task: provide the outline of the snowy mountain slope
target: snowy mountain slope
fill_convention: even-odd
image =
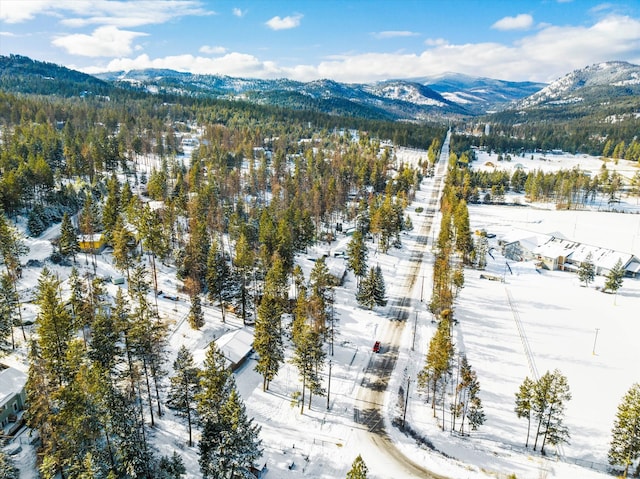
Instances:
[[[640,66],[619,61],[596,64],[571,72],[555,81],[536,93],[516,103],[517,108],[523,109],[546,105],[559,105],[577,103],[588,103],[612,97],[627,96],[640,96]]]
[[[545,83],[529,82],[514,82],[482,77],[477,77],[456,73],[449,72],[441,75],[412,79],[429,87],[439,93],[448,100],[461,104],[474,113],[481,114],[491,110],[502,109],[511,102],[531,95],[545,87]]]

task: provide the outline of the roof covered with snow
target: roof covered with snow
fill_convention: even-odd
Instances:
[[[9,367],[0,371],[0,407],[5,405],[13,396],[21,392],[24,388],[26,383],[27,377],[24,373],[14,368]]]

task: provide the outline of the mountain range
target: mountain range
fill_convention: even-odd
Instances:
[[[20,55],[0,56],[0,88],[21,93],[58,94],[65,91],[72,95],[90,93],[105,95],[118,91],[210,98],[249,102],[298,109],[310,109],[332,114],[389,120],[422,121],[472,117],[497,113],[501,119],[538,118],[542,110],[546,117],[561,117],[593,114],[593,108],[605,110],[610,114],[640,110],[640,66],[618,61],[606,62],[575,70],[549,84],[530,82],[515,82],[450,73],[429,77],[389,80],[370,83],[349,84],[328,80],[302,82],[286,79],[268,80],[185,73],[172,70],[147,69],[104,73],[92,76],[49,63],[35,61]]]

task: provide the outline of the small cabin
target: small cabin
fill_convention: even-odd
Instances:
[[[91,235],[80,235],[78,238],[78,243],[79,247],[82,252],[101,252],[105,248],[106,244],[101,234],[95,234]]]

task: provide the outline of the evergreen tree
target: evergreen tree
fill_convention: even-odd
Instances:
[[[27,229],[29,233],[32,237],[37,237],[41,235],[47,228],[49,224],[49,220],[46,215],[42,204],[38,203],[29,211],[27,221]]]
[[[199,370],[194,364],[193,357],[190,351],[183,344],[178,351],[176,359],[173,364],[175,374],[170,377],[170,387],[168,395],[168,405],[177,411],[177,414],[187,419],[189,437],[188,446],[192,447],[192,424],[195,411],[195,401],[196,395],[199,389]]]
[[[548,371],[535,383],[532,405],[533,414],[538,422],[536,437],[534,444],[534,450],[536,450],[539,437],[542,436],[542,440],[541,453],[543,453],[547,440],[550,444],[555,445],[568,442],[569,434],[568,430],[563,423],[564,419],[563,415],[566,402],[571,399],[571,396],[566,377],[557,369],[552,373]]]
[[[359,286],[360,279],[365,276],[367,269],[367,263],[368,249],[364,241],[364,237],[361,231],[357,230],[354,233],[352,238],[347,246],[347,252],[348,256],[347,261],[348,268],[353,271],[357,282],[356,286]]]
[[[115,228],[119,221],[120,211],[120,184],[114,172],[107,182],[107,189],[108,193],[104,207],[102,211],[102,219],[104,230],[104,236],[105,242],[112,245]]]
[[[189,312],[188,319],[190,325],[193,329],[198,330],[203,327],[205,323],[204,318],[204,314],[202,308],[201,302],[200,295],[192,292],[190,295],[190,308]]]
[[[469,262],[470,254],[473,249],[473,243],[471,235],[471,231],[469,221],[469,215],[467,205],[465,199],[460,199],[454,211],[453,220],[453,224],[455,231],[455,249],[462,254],[463,261],[466,265]]]
[[[532,410],[533,408],[533,396],[534,394],[535,382],[526,376],[524,380],[520,386],[518,391],[515,396],[515,411],[518,418],[526,418],[528,422],[526,443],[524,447],[528,447],[528,443],[530,432]]]
[[[17,308],[19,308],[18,301],[18,296],[10,276],[4,272],[0,274],[0,358],[8,349],[15,349],[15,341],[13,329],[19,318]],[[12,338],[10,344],[8,338]]]
[[[373,280],[374,300],[376,305],[381,306],[386,306],[387,302],[386,297],[386,289],[384,279],[381,268],[377,265],[374,272]]]
[[[456,387],[456,398],[452,407],[455,417],[461,417],[459,433],[464,436],[464,429],[465,419],[467,419],[472,430],[476,430],[479,426],[483,424],[485,419],[480,398],[478,396],[480,388],[476,373],[471,367],[465,355],[461,356],[459,375],[460,380]]]
[[[264,295],[258,308],[255,329],[253,347],[259,357],[255,369],[258,372],[263,375],[263,391],[268,390],[269,384],[276,376],[284,360],[284,348],[281,330],[281,318],[282,314],[281,303],[278,298],[269,293]]]
[[[73,257],[74,264],[76,260],[76,256],[80,250],[75,229],[68,214],[65,212],[62,219],[59,242],[59,251],[63,258]]]
[[[375,269],[371,267],[368,274],[360,283],[356,294],[356,298],[359,304],[369,309],[373,309],[376,304],[376,278]]]
[[[164,354],[167,334],[167,325],[159,321],[156,313],[148,302],[147,297],[150,287],[146,278],[146,269],[140,264],[132,271],[130,294],[134,302],[134,308],[130,317],[131,321],[128,326],[127,334],[130,347],[134,357],[140,361],[144,378],[152,426],[154,425],[153,402],[150,380],[153,381],[158,414],[162,415],[159,391],[159,381],[165,373],[162,365],[165,360]]]
[[[444,391],[448,375],[451,370],[451,362],[454,352],[454,347],[451,336],[451,310],[446,310],[441,313],[441,318],[436,331],[431,340],[429,346],[424,367],[418,375],[418,386],[422,389],[429,391],[432,395],[432,407],[435,417],[436,405],[436,394],[439,387]]]
[[[640,458],[640,383],[635,383],[626,393],[618,407],[613,427],[608,457],[610,465],[618,465],[624,467],[623,477],[627,477],[629,468]]]
[[[0,479],[19,479],[19,471],[15,466],[10,456],[9,456],[0,450]]]
[[[15,283],[21,276],[21,270],[20,257],[25,255],[29,252],[29,248],[25,245],[23,236],[19,233],[17,229],[10,224],[4,213],[0,209],[0,258],[5,267],[7,273]]]
[[[228,264],[221,249],[218,241],[214,240],[210,247],[207,259],[207,268],[206,283],[211,301],[217,300],[219,302],[223,324],[225,321],[225,303],[229,298],[228,286],[231,276],[231,272]]]
[[[45,266],[38,281],[37,303],[39,307],[39,311],[36,320],[39,345],[47,374],[46,377],[53,381],[57,386],[61,386],[69,380],[68,371],[66,364],[66,356],[69,345],[74,336],[73,320],[60,298],[60,282]]]
[[[199,445],[199,462],[204,479],[223,477],[232,479],[245,477],[251,465],[261,454],[259,434],[260,428],[248,419],[244,405],[237,391],[234,379],[226,365],[226,359],[213,342],[207,351],[200,377],[200,390],[196,397],[197,407],[202,427],[202,433]]]
[[[159,466],[159,479],[181,479],[186,473],[186,468],[184,464],[184,461],[180,455],[175,451],[174,451],[171,457],[164,456],[160,459]]]
[[[94,235],[100,231],[101,223],[100,213],[98,204],[94,202],[92,194],[88,194],[86,198],[84,205],[78,216],[79,228],[80,232],[88,238],[92,242],[95,240]],[[95,248],[91,248],[90,251],[92,256],[94,271],[96,267]],[[86,257],[86,261],[88,264],[88,258]]]
[[[365,463],[360,454],[355,458],[350,469],[347,474],[346,479],[366,479],[367,475],[368,469]]]
[[[297,322],[295,335],[293,336],[295,349],[293,357],[291,361],[298,369],[299,376],[302,381],[301,415],[304,411],[305,395],[307,389],[309,392],[309,407],[311,407],[312,398],[314,394],[319,395],[324,395],[319,376],[319,372],[326,356],[322,348],[322,338],[320,333],[309,325],[303,322],[304,318],[301,317]]]
[[[588,287],[589,283],[593,281],[595,277],[595,266],[593,262],[592,252],[589,252],[585,260],[580,265],[578,271],[578,276],[581,282],[585,283],[585,287]]]
[[[127,280],[128,286],[130,282],[130,270],[135,266],[136,242],[134,234],[130,231],[121,223],[117,223],[114,228],[113,237],[113,257],[114,265],[119,271],[126,272]]]
[[[619,258],[616,263],[606,276],[606,279],[604,287],[604,291],[609,290],[615,294],[622,285],[625,271],[622,265],[622,262]]]
[[[153,281],[153,288],[156,298],[158,290],[156,258],[164,258],[168,251],[168,243],[166,238],[162,229],[162,223],[157,211],[152,210],[148,205],[145,205],[139,218],[138,223],[138,228],[143,247],[147,252],[150,255]],[[203,263],[207,260],[205,256]]]
[[[234,264],[240,274],[241,282],[241,295],[242,317],[244,323],[246,323],[247,297],[247,276],[253,266],[255,258],[247,237],[242,232],[236,243],[236,245]]]

